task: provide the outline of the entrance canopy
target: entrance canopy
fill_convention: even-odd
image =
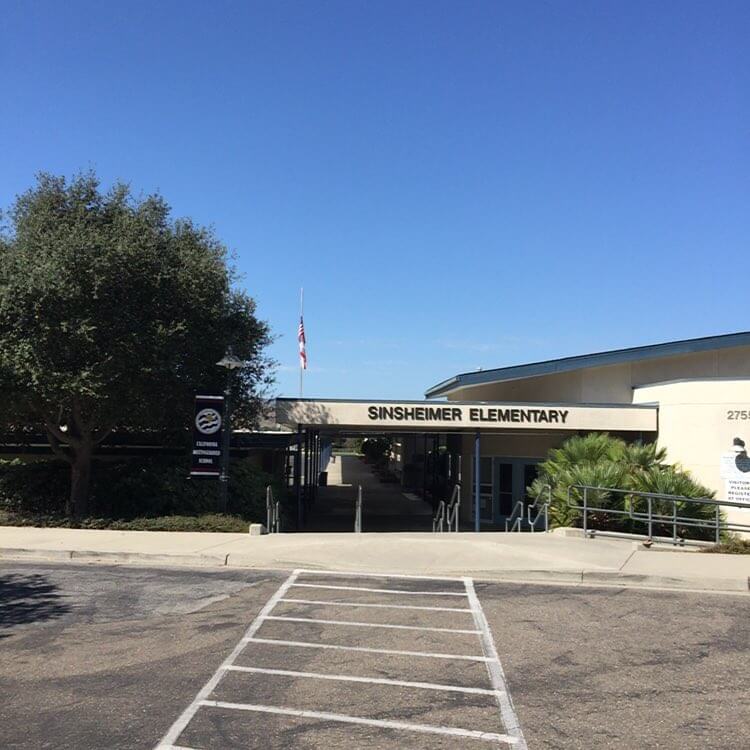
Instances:
[[[537,403],[512,403],[448,401],[392,401],[291,399],[279,398],[275,402],[277,423],[296,429],[298,426],[320,428],[337,432],[349,430],[360,432],[483,432],[517,430],[569,431],[656,432],[658,407],[647,405],[592,405]]]

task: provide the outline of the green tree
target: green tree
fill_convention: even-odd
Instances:
[[[249,425],[258,414],[264,388],[270,381],[270,363],[264,353],[270,337],[267,324],[256,317],[254,300],[238,288],[225,248],[210,231],[187,220],[172,220],[169,207],[158,194],[136,199],[122,182],[105,192],[92,172],[71,179],[41,174],[33,188],[18,197],[8,213],[9,225],[0,246],[0,380],[6,403],[0,417],[6,426],[44,428],[54,452],[71,464],[69,514],[88,514],[91,467],[95,448],[113,430],[154,430],[186,433],[196,389],[222,390],[224,374],[215,364],[229,346],[247,365],[234,380],[235,420]]]

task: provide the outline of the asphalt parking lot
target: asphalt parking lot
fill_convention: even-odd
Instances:
[[[211,750],[218,748],[450,748],[521,747],[538,748],[740,748],[750,734],[750,601],[747,597],[632,590],[438,580],[303,573],[290,580],[290,572],[190,570],[16,563],[0,567],[0,723],[3,748],[151,748],[172,746]]]

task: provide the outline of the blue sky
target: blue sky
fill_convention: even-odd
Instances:
[[[296,396],[298,385],[296,343],[299,286],[304,285],[309,360],[305,396],[420,398],[425,388],[458,372],[607,349],[748,329],[750,246],[750,5],[745,2],[588,2],[430,1],[100,2],[4,0],[0,28],[0,206],[8,206],[41,169],[67,175],[93,166],[105,183],[122,177],[140,192],[160,191],[180,215],[212,226],[235,254],[244,283],[278,337],[271,352],[280,364],[276,392]]]

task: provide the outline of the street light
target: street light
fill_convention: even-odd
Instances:
[[[228,501],[229,461],[229,453],[231,432],[230,423],[230,402],[232,371],[243,368],[245,363],[234,355],[230,348],[224,356],[215,364],[228,370],[224,394],[224,415],[222,439],[222,459],[221,472],[219,478],[220,485],[219,512],[226,512]]]

